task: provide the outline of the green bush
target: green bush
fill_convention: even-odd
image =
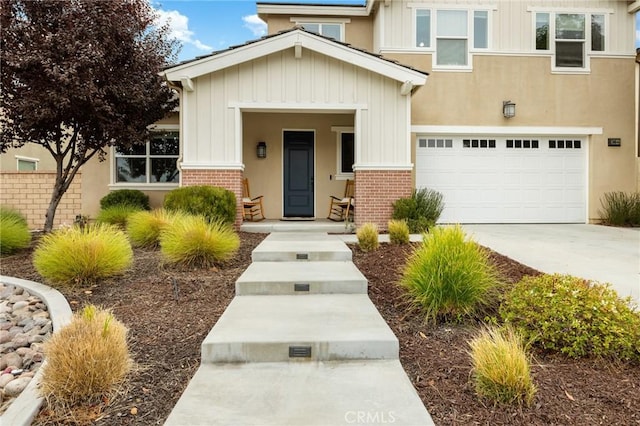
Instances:
[[[159,244],[159,240],[161,232],[171,225],[178,213],[174,212],[170,212],[164,209],[159,209],[152,211],[139,211],[131,214],[128,219],[126,228],[130,239],[133,245],[139,247],[157,247]]]
[[[487,252],[474,242],[465,240],[465,235],[460,226],[453,227],[435,227],[429,234],[425,234],[422,245],[413,252],[406,264],[399,284],[405,288],[414,305],[423,312],[427,321],[441,318],[458,320],[465,316],[477,314],[497,303],[495,299],[501,283],[497,270],[490,261]]]
[[[473,366],[472,372],[476,390],[479,395],[495,402],[511,404],[520,403],[530,404],[536,392],[536,388],[532,381],[530,369],[530,362],[520,336],[511,327],[507,327],[503,330],[492,328],[483,330],[469,343],[471,350],[470,354]]]
[[[137,207],[139,208],[136,210],[150,210],[149,198],[146,194],[139,190],[126,189],[112,191],[101,199],[100,202],[101,209],[105,209],[111,207],[119,205],[127,205]]]
[[[379,244],[378,229],[376,225],[372,223],[364,223],[356,232],[358,242],[360,249],[365,252],[373,251],[379,248]]]
[[[114,205],[100,210],[96,219],[97,223],[116,225],[123,228],[126,226],[128,218],[134,213],[140,211],[145,211],[139,208],[141,207],[126,204]]]
[[[390,242],[396,244],[406,244],[410,242],[409,228],[405,220],[390,220],[388,223],[388,230],[389,234]]]
[[[132,264],[133,254],[129,241],[124,233],[114,226],[103,224],[94,224],[83,227],[74,227],[58,230],[43,237],[33,254],[33,262],[36,269],[43,277],[55,284],[66,285],[70,286],[91,284],[100,279],[109,277],[123,273]]]
[[[640,226],[640,192],[631,193],[617,192],[610,192],[605,194],[601,202],[603,208],[599,213],[604,223],[609,225],[620,226]]]
[[[505,322],[512,325],[527,339],[542,349],[560,352],[574,358],[591,356],[622,360],[633,360],[640,361],[640,312],[635,311],[630,298],[622,299],[606,284],[593,283],[580,278],[558,274],[533,277],[525,277],[508,292],[500,308],[500,315]]]
[[[99,403],[111,393],[125,378],[133,365],[127,346],[127,328],[108,311],[88,304],[82,311],[75,313],[70,323],[55,332],[45,346],[45,354],[47,361],[42,368],[42,377],[38,390],[52,408],[70,409],[73,405]]]
[[[202,267],[212,267],[215,263],[227,260],[233,256],[239,247],[240,241],[238,236],[229,225],[221,222],[209,222],[201,216],[183,215],[175,218],[172,225],[163,231],[160,235],[160,242],[161,252],[169,263],[180,264],[187,266]]]
[[[4,255],[13,253],[18,250],[28,247],[31,241],[31,237],[26,220],[19,211],[4,207],[0,207],[0,254]]]
[[[443,199],[443,195],[437,191],[425,188],[414,190],[411,197],[399,199],[393,203],[393,210],[392,219],[406,220],[411,233],[422,233],[433,227],[439,218],[444,208]]]
[[[226,189],[212,186],[189,186],[175,189],[167,194],[164,201],[164,207],[168,210],[180,211],[194,215],[201,215],[211,222],[223,222],[231,224],[235,222],[236,212],[236,198],[234,193]]]

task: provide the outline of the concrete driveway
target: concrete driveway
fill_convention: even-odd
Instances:
[[[608,282],[622,296],[632,296],[636,302],[640,301],[640,228],[615,228],[596,225],[576,224],[540,224],[514,225],[463,225],[465,230],[475,241],[515,260],[546,273],[563,273],[603,282]]]

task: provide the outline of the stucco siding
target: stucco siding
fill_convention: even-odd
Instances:
[[[397,126],[398,123],[408,123],[407,97],[400,95],[400,83],[352,64],[346,63],[306,49],[302,49],[302,59],[296,59],[292,48],[194,79],[195,91],[185,93],[185,124],[186,130],[183,134],[184,158],[185,165],[201,165],[242,164],[241,153],[235,149],[236,132],[240,125],[237,110],[271,110],[298,112],[358,112],[359,137],[364,141],[357,162],[364,164],[384,164],[407,165],[410,161],[407,149],[407,126]]]
[[[0,170],[5,171],[17,171],[18,158],[24,158],[35,161],[37,160],[37,171],[55,171],[56,167],[56,163],[50,152],[46,150],[43,146],[37,144],[29,143],[19,148],[11,148],[4,153],[0,154]]]
[[[541,127],[602,127],[602,135],[596,134],[589,137],[588,193],[589,219],[594,220],[599,217],[600,199],[606,191],[633,191],[637,185],[635,149],[634,63],[633,59],[593,58],[589,75],[557,75],[550,72],[549,58],[533,57],[484,56],[476,58],[473,73],[459,73],[435,72],[431,74],[429,83],[414,95],[412,106],[412,125],[468,126]],[[502,117],[502,103],[507,99],[516,103],[516,117],[509,119]],[[428,60],[414,55],[395,55],[397,59],[408,63]],[[608,147],[608,138],[621,138],[622,147]],[[616,75],[615,84],[601,84],[611,80],[612,75]]]
[[[354,45],[370,51],[374,48],[373,33],[373,21],[372,17],[358,17],[352,16],[344,19],[348,21],[344,23],[345,40]],[[274,34],[291,28],[297,25],[290,19],[293,17],[301,17],[292,10],[292,15],[269,15],[268,20],[268,34]],[[322,22],[323,19],[336,19],[335,15],[330,17],[319,15],[317,16],[307,16],[303,18],[307,22]]]

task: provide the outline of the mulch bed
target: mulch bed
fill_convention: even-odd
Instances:
[[[401,362],[437,425],[640,425],[640,366],[593,360],[573,360],[534,351],[533,375],[538,391],[531,407],[497,406],[477,398],[470,380],[471,365],[467,352],[469,339],[477,332],[479,325],[474,323],[429,325],[416,313],[407,312],[407,302],[396,284],[401,266],[412,247],[383,244],[379,250],[367,254],[354,247],[354,262],[369,280],[369,295],[400,341]],[[138,367],[130,376],[126,385],[107,405],[94,410],[94,425],[162,425],[199,365],[201,342],[233,298],[235,282],[251,261],[251,251],[266,235],[241,233],[241,247],[237,256],[230,262],[207,270],[179,269],[163,266],[158,251],[136,249],[134,267],[126,276],[108,280],[95,287],[62,291],[74,310],[89,302],[111,308],[116,316],[129,327],[131,348]],[[27,250],[1,260],[0,269],[1,274],[42,282],[31,265],[31,252]],[[493,252],[492,257],[507,281],[513,283],[524,275],[538,272]],[[60,420],[41,413],[35,424],[59,424]]]

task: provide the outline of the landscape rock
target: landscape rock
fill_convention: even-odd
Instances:
[[[0,357],[0,369],[4,369],[8,367],[18,368],[22,368],[23,362],[21,356],[15,352],[10,352]]]
[[[15,397],[19,395],[26,387],[32,379],[31,377],[19,377],[8,383],[4,388],[4,395],[11,397]]]
[[[0,376],[0,389],[3,389],[7,384],[15,379],[15,376],[9,373],[7,375],[6,373],[1,375]]]

